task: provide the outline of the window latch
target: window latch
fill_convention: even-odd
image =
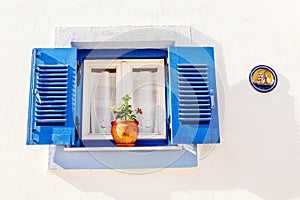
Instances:
[[[210,88],[210,99],[211,105],[211,109],[213,109],[215,105],[215,97],[213,93],[214,93],[212,88],[211,90]]]
[[[34,93],[36,96],[38,103],[41,104],[42,102],[42,101],[37,89],[34,89]]]

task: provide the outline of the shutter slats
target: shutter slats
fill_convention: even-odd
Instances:
[[[37,67],[41,68],[52,69],[55,68],[53,69],[61,68],[65,68],[63,69],[68,68],[68,65],[66,64],[50,64],[52,65],[46,64],[39,64],[40,65]]]
[[[187,108],[189,109],[193,109],[204,108],[211,109],[207,107],[210,107],[210,104],[201,102],[200,103],[194,104],[179,104],[179,110],[183,110]],[[196,102],[191,102],[194,103]],[[196,113],[196,110],[195,111]]]
[[[207,86],[207,83],[209,82],[202,80],[203,81],[199,80],[201,81],[188,81],[185,79],[186,80],[178,81],[179,87],[186,86]]]
[[[181,98],[179,106],[180,105],[193,104],[197,104],[198,107],[202,106],[203,103],[207,103],[207,104],[211,105],[209,103],[210,101],[209,99],[205,98],[202,99],[198,98],[191,98],[189,99],[185,98]]]
[[[65,82],[49,82],[43,81],[45,82],[41,81],[43,82],[38,82],[37,84],[38,86],[49,87],[63,86],[67,86],[67,83]]]
[[[206,124],[210,122],[211,118],[210,97],[210,93],[208,84],[208,69],[206,64],[177,64],[178,75],[179,111],[179,120],[183,124]]]
[[[49,87],[41,86],[36,88],[40,91],[67,91],[67,86],[59,87],[51,87],[47,86]]]
[[[37,108],[41,110],[52,109],[64,109],[68,106],[64,105],[42,105],[38,104],[37,107]]]
[[[202,68],[206,70],[207,70],[207,64],[190,63],[177,63],[178,68],[187,68],[189,69]]]
[[[199,113],[204,112],[208,112],[211,110],[209,109],[201,108],[197,107],[199,108],[194,107],[196,108],[182,108],[178,109],[182,112],[180,113],[197,113],[198,112]]]
[[[202,117],[200,116],[204,117],[211,116],[211,113],[207,112],[209,113],[199,113],[195,112],[193,113],[181,113],[180,116],[184,118],[189,118]]]
[[[66,80],[67,82],[67,78],[60,78],[54,77],[56,78],[51,77],[45,78],[40,77],[36,80],[38,80],[38,83],[47,83],[47,82],[51,83],[55,84],[53,83],[60,82],[65,83]]]
[[[67,77],[68,74],[66,73],[42,73],[38,76],[41,78],[54,78],[59,77],[57,78],[62,77]]]
[[[50,126],[48,125],[56,126],[60,126],[64,124],[67,120],[67,94],[68,86],[67,88],[68,83],[67,79],[68,73],[68,65],[55,64],[51,65],[38,65],[36,70],[37,74],[37,92],[41,98],[36,100],[36,113],[35,117],[36,123],[42,126]]]
[[[66,105],[67,101],[68,100],[53,99],[55,100],[42,100],[40,104],[40,102],[38,102],[39,104],[48,105],[52,105],[59,104]]]
[[[42,74],[45,73],[67,73],[67,68],[65,69],[38,69],[38,72]]]
[[[51,125],[49,124],[54,125],[52,124],[60,125],[64,124],[66,121],[65,117],[64,119],[36,119],[37,124],[40,126],[47,125]]]
[[[32,50],[31,76],[30,83],[30,91],[28,117],[27,138],[26,144],[31,145],[41,145],[45,144],[62,145],[66,145],[70,146],[75,144],[75,131],[76,109],[76,84],[77,76],[76,72],[77,68],[77,48],[36,48]]]
[[[179,118],[182,123],[185,124],[206,124],[210,122],[211,118]]]
[[[53,114],[48,114],[48,113],[46,114],[42,113],[40,114],[36,114],[36,118],[41,119],[55,119],[64,118],[62,119],[66,118],[66,114],[61,114],[57,113]]]
[[[209,90],[205,90],[201,89],[203,90],[179,90],[179,94],[188,95],[203,97],[205,97],[210,96],[205,94],[209,93]]]
[[[59,110],[55,109],[57,110],[53,109],[47,109],[45,110],[38,110],[37,109],[36,114],[62,114],[67,113],[65,111],[67,110]]]
[[[187,86],[183,85],[180,85],[179,88],[179,90],[204,90],[202,89],[206,90],[204,89],[208,90],[210,88],[206,85],[207,86],[196,86],[190,87],[190,85],[185,85]]]
[[[170,144],[203,144],[218,143],[220,142],[220,138],[218,122],[218,111],[216,83],[214,61],[214,51],[213,47],[181,47],[173,46],[168,48],[169,73],[168,81],[169,89],[167,99],[168,110],[167,110],[170,134]]]
[[[187,99],[197,99],[195,98],[199,99],[203,98],[207,99],[206,98],[210,96],[208,95],[194,94],[186,93],[183,92],[179,94],[179,98],[184,99],[182,100]]]
[[[192,76],[186,76],[177,78],[180,80],[178,81],[195,81],[199,82],[203,83],[201,82],[207,83],[208,79],[207,77],[199,76],[198,75],[200,74],[198,73],[199,74],[194,74],[193,78]]]
[[[41,100],[43,101],[52,100],[66,100],[67,98],[67,96],[41,96]]]
[[[68,91],[62,91],[56,90],[52,91],[48,91],[45,89],[41,89],[43,90],[39,90],[39,93],[42,97],[43,95],[48,96],[66,96],[67,92]]]
[[[192,77],[200,73],[198,72],[201,72],[201,73],[203,77],[207,77],[208,75],[207,71],[205,69],[205,72],[202,72],[198,70],[191,71],[185,72],[183,71],[185,70],[181,70],[181,75],[185,77]]]

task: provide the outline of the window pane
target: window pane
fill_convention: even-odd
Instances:
[[[113,121],[113,117],[110,109],[112,105],[115,105],[116,99],[115,93],[116,85],[116,69],[92,69],[92,77],[91,98],[90,111],[91,115],[90,126],[90,133],[104,133],[109,134],[111,130],[111,121]]]
[[[149,134],[158,133],[159,129],[159,123],[157,119],[157,106],[158,84],[159,80],[158,79],[158,73],[157,68],[133,68],[133,103],[135,108],[142,108],[143,112],[143,115],[138,115],[139,127],[140,134]]]

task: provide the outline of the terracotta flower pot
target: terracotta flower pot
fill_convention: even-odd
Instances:
[[[113,138],[116,143],[116,146],[121,147],[131,146],[135,146],[135,142],[137,139],[139,131],[138,126],[139,122],[138,121],[122,120],[111,121],[112,128],[111,126],[111,133]]]

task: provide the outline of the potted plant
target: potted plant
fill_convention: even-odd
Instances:
[[[113,138],[116,143],[116,145],[120,147],[123,146],[135,146],[135,142],[137,139],[139,131],[138,126],[139,122],[137,120],[137,116],[138,114],[142,114],[142,109],[138,107],[135,111],[132,106],[133,105],[128,104],[131,99],[131,98],[127,93],[122,99],[122,103],[120,104],[118,108],[112,107],[111,111],[112,111],[114,115],[116,120],[111,122],[111,133]]]

